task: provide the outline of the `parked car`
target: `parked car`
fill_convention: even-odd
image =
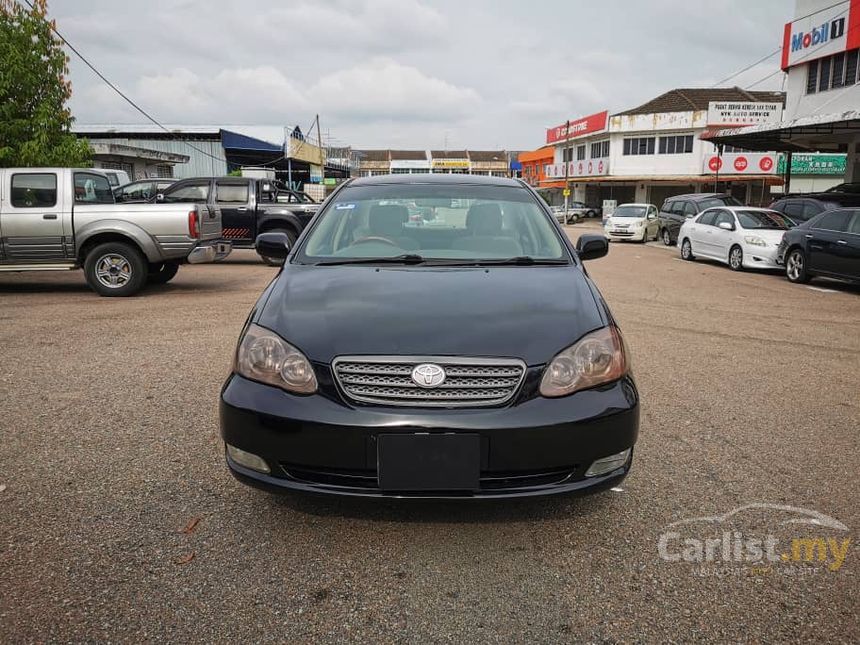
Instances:
[[[629,203],[617,206],[611,215],[604,220],[604,232],[609,240],[629,240],[645,242],[649,239],[658,239],[657,207],[652,204]]]
[[[156,201],[168,203],[179,201],[203,202],[220,210],[223,222],[223,237],[235,248],[254,248],[254,239],[264,231],[282,231],[294,243],[320,206],[302,193],[286,190],[270,180],[244,177],[203,177],[179,180],[156,196]],[[268,264],[276,265],[281,262],[261,255]]]
[[[735,272],[747,268],[761,268],[770,269],[779,268],[777,262],[777,250],[784,234],[793,224],[781,213],[768,209],[741,206],[709,208],[696,217],[686,220],[679,231],[680,256],[686,260],[693,260],[698,256],[716,260],[728,264]]]
[[[579,214],[581,218],[592,218],[600,216],[602,212],[602,208],[600,207],[590,206],[584,202],[578,201],[569,202],[569,209],[574,210]]]
[[[286,257],[288,262],[254,307],[239,340],[233,369],[220,394],[220,417],[228,467],[241,481],[264,488],[357,496],[492,498],[595,491],[614,485],[629,472],[638,431],[639,398],[620,330],[582,263],[606,254],[609,246],[602,235],[582,235],[574,247],[535,192],[524,182],[504,178],[439,174],[367,177],[347,181],[336,190],[294,248],[284,233],[264,232],[256,240],[261,255]],[[387,200],[453,204],[446,228],[407,227],[408,207]]]
[[[550,208],[557,221],[562,224],[576,224],[581,218],[581,214],[572,210],[569,207],[566,213],[564,206],[554,206]]]
[[[842,193],[860,195],[860,182],[846,182],[834,186],[824,191],[827,193]]]
[[[853,206],[860,207],[860,195],[850,193],[827,192],[823,193],[816,193],[789,195],[777,200],[770,205],[771,209],[779,211],[799,224],[804,222],[827,210]]]
[[[110,169],[104,168],[96,169],[108,178],[111,187],[114,189],[123,185],[130,183],[131,180],[127,172],[123,170]]]
[[[785,234],[778,250],[777,262],[785,267],[787,277],[791,282],[802,283],[809,281],[813,276],[822,276],[860,282],[860,208],[831,210],[818,215]]]
[[[665,200],[658,215],[659,234],[664,244],[668,246],[677,243],[679,231],[682,225],[688,218],[692,218],[706,209],[716,206],[743,206],[740,202],[731,195],[718,193],[695,193],[674,196]]]
[[[153,178],[134,181],[114,189],[114,195],[117,202],[128,203],[145,203],[151,201],[159,193],[164,191],[176,181],[176,179],[166,178]]]
[[[116,204],[107,177],[97,170],[61,168],[0,168],[0,271],[34,271],[83,269],[89,286],[102,296],[127,296],[138,292],[147,282],[163,284],[174,277],[181,263],[211,262],[230,253],[229,244],[217,243],[221,236],[221,222],[219,213],[194,204],[182,203],[160,205],[142,204]]]

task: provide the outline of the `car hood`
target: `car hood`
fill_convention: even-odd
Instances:
[[[313,361],[328,363],[335,357],[345,355],[412,355],[516,357],[531,365],[543,364],[584,334],[606,324],[588,281],[578,266],[544,267],[436,267],[344,266],[322,267],[287,264],[275,283],[255,322],[272,330],[304,352]]]
[[[627,223],[631,225],[640,225],[646,221],[646,218],[626,217],[620,217],[614,218],[610,216],[607,220],[614,225],[623,224]]]

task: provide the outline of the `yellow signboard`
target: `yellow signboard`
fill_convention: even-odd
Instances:
[[[433,168],[456,168],[469,169],[469,160],[465,159],[434,159],[430,162]]]
[[[563,191],[563,196],[565,197],[569,197],[571,193],[571,191],[569,188],[565,188]]]

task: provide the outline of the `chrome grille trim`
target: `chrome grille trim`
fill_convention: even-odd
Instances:
[[[339,387],[350,401],[398,406],[435,407],[481,407],[501,405],[511,400],[518,391],[525,377],[526,366],[523,361],[513,358],[480,358],[441,356],[340,356],[332,361],[332,371]],[[421,363],[432,363],[442,366],[446,373],[446,379],[438,388],[422,388],[413,382],[411,376],[413,368]]]

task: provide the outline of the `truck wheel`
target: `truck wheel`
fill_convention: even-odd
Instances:
[[[274,229],[269,229],[264,232],[280,232],[286,234],[290,243],[290,249],[294,246],[297,238],[296,234],[290,229],[281,229],[278,228]],[[270,266],[281,266],[284,264],[284,260],[270,257],[259,254],[264,263]]]
[[[84,272],[88,285],[101,296],[112,297],[130,296],[139,291],[144,285],[147,277],[148,267],[142,254],[134,247],[129,244],[117,242],[108,242],[95,247],[87,254],[84,266]]]
[[[177,273],[179,268],[179,264],[175,262],[165,262],[163,263],[150,264],[147,279],[148,283],[153,284],[165,284],[171,280]]]

